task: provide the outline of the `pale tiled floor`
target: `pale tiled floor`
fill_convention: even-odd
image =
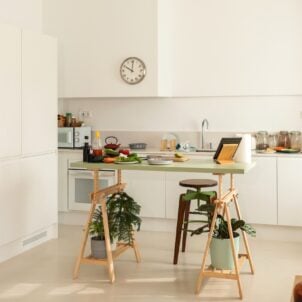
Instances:
[[[139,232],[138,239],[144,261],[140,264],[135,264],[133,252],[129,250],[119,258],[115,264],[116,274],[116,284],[108,284],[106,268],[100,266],[82,265],[78,281],[72,280],[72,272],[81,237],[81,227],[60,226],[60,240],[53,240],[10,260],[0,264],[0,301],[22,302],[49,301],[80,302],[109,301],[150,301],[154,302],[167,301],[239,301],[236,282],[219,279],[210,279],[205,282],[201,293],[198,297],[194,293],[195,284],[200,265],[205,236],[189,238],[188,245],[188,252],[180,255],[179,264],[176,266],[172,265],[174,234],[150,232]],[[260,302],[272,301],[277,302],[288,302],[295,274],[302,274],[302,243],[263,241],[255,239],[250,241],[256,269],[256,274],[251,276],[248,272],[248,265],[244,266],[241,278],[243,285],[244,297],[243,301]]]

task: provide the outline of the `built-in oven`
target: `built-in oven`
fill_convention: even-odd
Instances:
[[[75,210],[86,211],[90,209],[91,204],[90,195],[94,189],[94,172],[84,169],[76,169],[69,167],[68,172],[68,208],[71,210]],[[99,170],[99,188],[104,188],[115,184],[115,180],[116,178],[114,170]]]

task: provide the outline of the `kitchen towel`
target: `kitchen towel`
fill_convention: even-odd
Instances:
[[[251,134],[236,134],[237,137],[242,137],[242,139],[241,141],[234,157],[234,160],[237,162],[247,163],[251,163],[251,145],[252,143]]]

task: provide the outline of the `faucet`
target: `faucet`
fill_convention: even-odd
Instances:
[[[201,149],[204,149],[205,145],[204,132],[205,128],[204,130],[205,125],[207,130],[209,126],[209,123],[207,119],[203,119],[202,122],[202,126],[201,141]]]

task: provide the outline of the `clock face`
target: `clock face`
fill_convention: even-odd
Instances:
[[[146,68],[144,62],[138,58],[134,57],[130,57],[123,61],[121,65],[120,70],[120,74],[122,78],[126,83],[131,84],[136,84],[142,81],[144,78],[146,74]]]

